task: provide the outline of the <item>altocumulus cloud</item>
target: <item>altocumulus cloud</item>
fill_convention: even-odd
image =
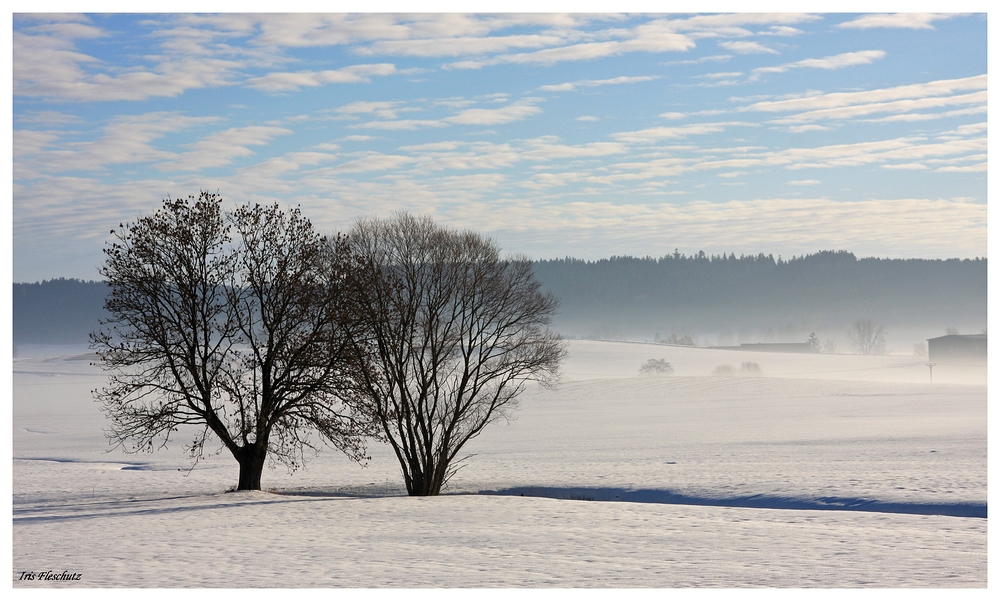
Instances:
[[[986,20],[984,15],[710,14],[706,15],[540,14],[228,14],[170,15],[15,15],[13,29],[13,193],[15,278],[20,281],[54,277],[93,277],[107,227],[155,208],[163,197],[217,188],[230,200],[298,204],[325,231],[343,230],[357,216],[403,209],[504,236],[505,247],[539,256],[649,254],[686,250],[799,253],[831,248],[898,256],[972,256],[984,254],[987,152]],[[44,245],[54,235],[65,244]]]

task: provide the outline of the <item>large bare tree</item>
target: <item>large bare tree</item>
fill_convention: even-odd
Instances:
[[[552,385],[565,352],[561,338],[546,327],[558,304],[551,294],[541,293],[529,260],[522,257],[502,257],[495,243],[476,234],[439,228],[429,218],[398,214],[388,220],[361,220],[347,236],[356,268],[357,296],[363,315],[355,340],[370,359],[363,366],[363,392],[367,395],[398,460],[410,495],[437,495],[462,460],[457,456],[464,445],[492,422],[510,415],[518,396],[530,380]]]
[[[315,435],[359,461],[364,457],[364,438],[376,431],[355,393],[358,362],[346,333],[355,315],[346,295],[350,287],[343,239],[329,240],[319,236],[297,208],[285,212],[277,206],[244,205],[229,213],[223,212],[219,195],[202,192],[198,198],[165,200],[160,210],[112,231],[113,240],[105,249],[106,260],[100,271],[112,288],[105,305],[110,315],[102,330],[91,335],[91,342],[111,380],[95,393],[110,421],[109,440],[129,452],[163,447],[182,424],[198,426],[189,450],[196,461],[213,435],[240,463],[238,490],[260,490],[262,470],[268,457],[295,470],[301,463],[304,449],[317,449]]]

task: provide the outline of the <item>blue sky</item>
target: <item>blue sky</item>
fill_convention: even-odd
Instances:
[[[429,214],[442,224],[495,236],[505,250],[543,258],[709,252],[794,255],[842,248],[863,256],[940,258],[986,256],[986,15],[879,14],[461,15],[149,15],[14,16],[13,28],[13,280],[32,281],[57,277],[96,278],[108,229],[156,209],[163,198],[218,189],[227,200],[295,203],[323,231],[345,230],[356,218],[401,210]]]

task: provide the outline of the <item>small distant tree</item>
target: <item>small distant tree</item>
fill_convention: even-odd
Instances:
[[[379,423],[400,464],[408,493],[414,496],[437,495],[461,462],[458,452],[490,423],[509,416],[528,381],[554,384],[565,349],[561,338],[547,327],[558,303],[553,295],[541,291],[530,260],[519,256],[503,258],[495,243],[472,232],[458,232],[437,227],[428,217],[419,218],[403,213],[386,220],[372,219],[359,221],[349,233],[361,322],[354,335],[359,351],[368,355],[362,369],[361,392],[368,398]]]
[[[808,337],[807,342],[810,346],[811,352],[819,353],[821,349],[821,343],[819,339],[813,331]]]
[[[741,373],[748,375],[761,375],[762,371],[758,363],[754,362],[741,362]]]
[[[928,355],[928,351],[926,342],[919,342],[913,344],[913,355],[918,356],[924,357]]]
[[[831,339],[827,339],[823,344],[822,350],[821,352],[829,354],[835,354],[838,350],[838,346],[836,341]]]
[[[647,375],[668,375],[674,373],[674,370],[671,364],[663,359],[650,359],[639,368],[640,374]]]
[[[948,335],[959,335],[959,331],[958,328],[951,326],[947,326],[945,329],[945,334]]]
[[[733,375],[735,372],[734,368],[730,365],[727,364],[723,365],[719,365],[712,371],[712,375],[723,376],[729,375]]]
[[[675,333],[673,333],[666,337],[662,337],[657,341],[662,344],[666,344],[688,346],[696,346],[696,340],[690,335],[686,334],[679,336]]]
[[[886,343],[884,337],[884,327],[872,319],[867,317],[856,320],[847,331],[852,348],[856,353],[866,355],[881,355],[886,353]]]
[[[304,448],[315,448],[311,432],[357,461],[363,458],[365,436],[374,433],[356,394],[353,348],[346,334],[355,314],[347,295],[350,279],[343,240],[329,241],[317,235],[298,209],[283,211],[277,206],[244,205],[229,215],[223,211],[219,195],[204,192],[197,198],[166,200],[159,211],[113,230],[100,272],[111,288],[105,306],[110,315],[101,331],[91,334],[91,345],[110,378],[108,386],[94,392],[110,422],[109,441],[127,451],[150,451],[167,445],[171,435],[186,425],[198,427],[189,449],[196,462],[213,435],[240,465],[237,490],[259,490],[264,463],[269,458],[295,469],[300,465]]]

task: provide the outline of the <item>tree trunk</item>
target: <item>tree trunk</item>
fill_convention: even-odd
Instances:
[[[428,466],[425,470],[418,472],[414,468],[404,474],[407,490],[409,496],[435,496],[439,495],[444,483],[444,476],[446,465],[439,465],[437,466]]]
[[[431,479],[422,479],[424,480],[411,481],[408,485],[408,496],[435,496],[440,494],[441,488],[440,484],[436,485]]]
[[[248,445],[242,448],[236,458],[240,466],[239,479],[237,490],[261,490],[261,477],[266,458],[266,445],[258,445]]]

